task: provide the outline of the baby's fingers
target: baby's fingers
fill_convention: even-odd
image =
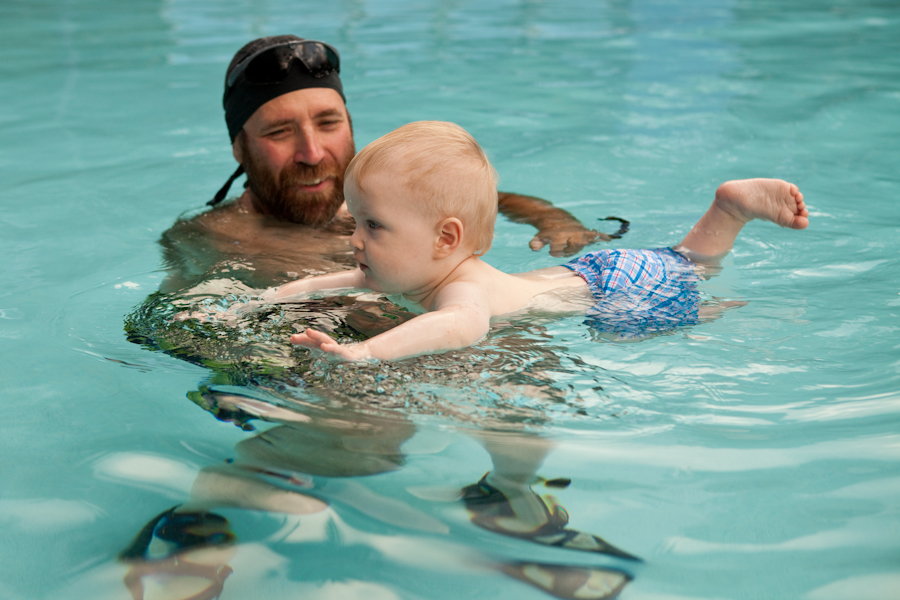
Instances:
[[[334,340],[326,334],[312,329],[306,329],[304,332],[292,335],[290,338],[290,342],[295,345],[299,345],[313,349],[321,349],[322,344],[334,343]]]
[[[290,341],[293,345],[297,345],[307,347],[313,347],[310,345],[315,344],[305,333],[300,333],[291,335]]]
[[[331,343],[336,343],[334,339],[327,334],[323,332],[308,328],[304,333],[310,338],[314,340],[320,344]]]
[[[371,358],[363,344],[352,344],[342,345],[325,333],[311,329],[307,329],[302,333],[292,335],[290,338],[291,343],[305,347],[312,350],[318,350],[332,357],[349,361],[361,361],[370,360]]]

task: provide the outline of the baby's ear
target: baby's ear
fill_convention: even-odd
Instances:
[[[452,254],[460,247],[462,240],[464,228],[460,220],[455,217],[447,217],[438,223],[436,227],[437,238],[435,244],[435,258],[443,258]]]

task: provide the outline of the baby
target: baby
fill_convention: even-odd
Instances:
[[[578,308],[595,316],[626,322],[631,318],[657,328],[696,323],[699,303],[694,262],[726,255],[744,225],[754,219],[770,220],[783,227],[802,229],[808,226],[808,212],[798,187],[782,180],[760,179],[726,182],[719,187],[711,207],[677,247],[653,250],[607,250],[589,253],[562,266],[517,274],[502,273],[479,258],[490,248],[497,207],[496,174],[480,145],[463,129],[452,123],[428,121],[408,124],[367,145],[351,162],[346,172],[345,199],[356,226],[350,241],[358,269],[295,281],[263,296],[269,300],[318,290],[348,288],[367,289],[388,294],[399,294],[426,312],[386,332],[360,343],[340,345],[325,333],[309,329],[290,338],[292,343],[352,361],[375,359],[388,360],[470,346],[487,334],[493,318],[536,306],[543,299],[564,297],[550,292],[569,292],[591,300]],[[565,310],[565,302],[550,301]]]

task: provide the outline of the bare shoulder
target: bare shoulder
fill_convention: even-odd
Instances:
[[[320,229],[283,221],[259,213],[241,199],[218,207],[187,219],[181,219],[167,232],[166,236],[205,238],[228,245],[238,245],[241,253],[252,254],[277,252],[330,254],[336,252],[348,252],[346,225],[342,221]]]
[[[242,223],[252,220],[251,215],[239,208],[236,203],[229,203],[187,218],[180,218],[164,233],[164,237],[182,237],[186,235],[191,235],[216,233],[225,235],[237,233],[241,228]]]
[[[222,268],[228,269],[229,277],[238,272],[256,287],[266,287],[294,279],[302,275],[316,275],[339,271],[355,266],[347,235],[330,229],[317,229],[282,221],[260,214],[237,201],[222,205],[197,215],[180,218],[162,237],[161,242],[169,264],[196,274],[217,272]]]
[[[490,294],[484,283],[476,278],[460,278],[445,285],[434,298],[433,309],[438,310],[458,305],[473,307],[477,306],[487,308],[489,304]]]

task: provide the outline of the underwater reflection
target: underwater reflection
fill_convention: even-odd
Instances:
[[[496,325],[487,339],[475,347],[392,362],[339,364],[290,345],[289,335],[311,326],[344,341],[367,339],[412,318],[414,314],[376,295],[338,296],[274,305],[254,305],[247,295],[188,302],[156,293],[125,320],[130,341],[212,369],[212,384],[259,387],[280,395],[336,407],[355,402],[363,411],[401,411],[408,414],[440,415],[482,426],[518,428],[522,423],[538,424],[548,422],[547,410],[552,409],[556,423],[563,414],[582,415],[590,408],[605,401],[598,397],[609,380],[597,366],[589,365],[563,347],[553,344],[540,318]],[[184,312],[207,314],[206,320],[175,318]],[[249,306],[246,311],[233,309],[241,303]]]
[[[227,520],[218,515],[201,511],[186,511],[176,512],[176,508],[171,508],[158,515],[145,525],[130,546],[120,554],[120,559],[131,565],[123,581],[134,600],[143,600],[145,596],[147,579],[153,580],[154,595],[169,598],[184,598],[188,600],[208,600],[219,597],[224,589],[225,581],[234,572],[227,563],[235,556],[235,537]]]
[[[604,385],[600,371],[552,343],[540,319],[496,325],[487,341],[473,348],[387,363],[337,364],[291,346],[288,337],[309,325],[344,340],[367,339],[415,315],[377,295],[336,296],[275,305],[260,305],[238,287],[228,297],[212,287],[194,298],[153,295],[125,321],[130,340],[213,369],[209,382],[187,396],[218,419],[256,433],[235,445],[233,458],[201,469],[184,504],[170,509],[171,516],[148,523],[157,552],[125,551],[121,558],[130,564],[132,594],[140,581],[173,580],[170,562],[194,564],[198,546],[180,548],[179,540],[193,540],[227,558],[226,547],[239,554],[219,564],[203,594],[213,593],[238,564],[241,552],[273,544],[255,528],[237,543],[232,536],[197,537],[195,532],[178,533],[172,522],[191,524],[193,520],[175,515],[193,515],[196,522],[222,523],[221,511],[234,510],[291,517],[295,522],[286,538],[324,556],[353,556],[355,544],[367,547],[369,554],[388,557],[387,570],[401,569],[425,557],[441,557],[424,566],[438,572],[498,572],[559,598],[615,598],[634,576],[617,564],[635,564],[640,559],[597,536],[568,527],[568,511],[551,495],[535,492],[536,485],[559,490],[570,484],[566,479],[543,480],[536,475],[553,444],[535,433],[562,413],[586,415],[583,394],[565,383],[566,378],[595,382],[588,390],[595,395]],[[415,417],[438,418],[477,440],[492,459],[489,473],[471,473],[471,484],[438,493],[438,499],[419,489],[406,489],[416,497],[441,503],[419,508],[373,490],[365,478],[402,469],[407,460],[403,447],[416,433]],[[461,543],[472,536],[471,525],[489,534],[502,536],[513,544]],[[468,533],[446,518],[448,502],[464,515]],[[333,581],[360,577],[329,564]],[[349,523],[346,514],[363,514],[368,521]],[[377,532],[386,527],[397,530],[387,538]],[[184,313],[205,315],[200,319],[180,319]],[[299,580],[310,581],[311,571],[306,568]],[[522,553],[534,555],[534,560],[521,560]]]
[[[352,405],[339,409],[312,405],[280,406],[253,396],[203,388],[196,393],[221,418],[244,428],[258,427],[262,430],[236,444],[233,457],[199,471],[186,502],[154,517],[120,556],[130,567],[125,583],[135,599],[142,598],[147,581],[165,592],[163,597],[201,599],[218,597],[233,570],[235,556],[242,547],[220,510],[235,509],[293,516],[297,523],[286,538],[314,549],[328,539],[347,554],[346,541],[352,540],[381,554],[388,552],[393,563],[416,562],[423,556],[440,556],[439,568],[498,572],[560,598],[613,599],[633,577],[629,572],[610,564],[609,558],[635,562],[639,559],[594,535],[567,528],[568,512],[551,496],[539,496],[533,489],[537,483],[550,488],[566,488],[568,479],[543,480],[536,475],[553,444],[533,433],[482,430],[468,431],[488,452],[493,468],[482,477],[473,472],[474,483],[443,498],[464,507],[471,523],[484,530],[561,553],[558,560],[522,560],[493,555],[498,549],[462,545],[450,532],[459,525],[446,520],[444,509],[422,510],[398,499],[379,494],[366,484],[366,477],[401,469],[407,461],[402,446],[418,431],[414,423],[402,414],[376,415]],[[568,550],[586,556],[606,556],[605,564],[585,565],[583,559],[573,560]],[[341,517],[347,506],[370,520],[351,524]],[[387,538],[380,533],[386,525],[398,531]]]
[[[476,434],[490,455],[493,467],[478,483],[464,487],[462,497],[473,524],[493,532],[548,546],[604,554],[638,562],[637,557],[615,547],[595,535],[567,528],[569,517],[567,510],[552,495],[539,496],[532,486],[538,481],[551,488],[565,488],[572,482],[567,479],[544,480],[537,477],[537,472],[552,447],[546,439],[533,435],[492,432],[480,432]]]

